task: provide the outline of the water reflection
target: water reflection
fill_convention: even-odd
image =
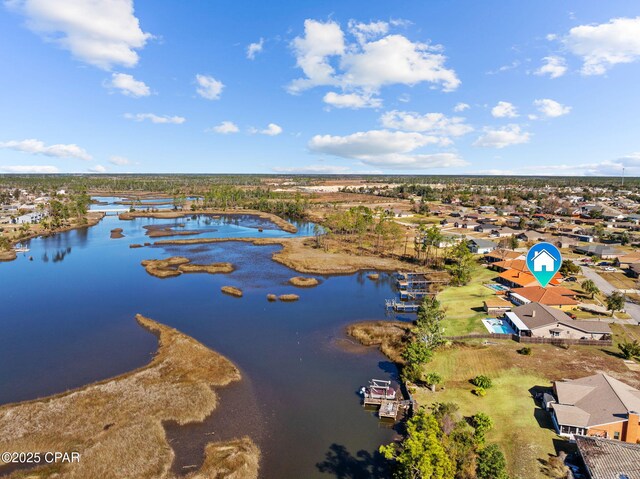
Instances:
[[[315,464],[320,473],[329,474],[337,479],[385,479],[389,477],[388,461],[377,451],[371,452],[364,450],[358,450],[354,456],[344,445],[333,443],[326,454],[324,461]]]

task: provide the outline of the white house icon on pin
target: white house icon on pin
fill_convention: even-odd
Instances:
[[[547,272],[551,272],[555,271],[555,264],[556,260],[545,248],[537,253],[531,261],[532,261],[534,267],[533,268],[535,272],[541,272],[545,271]]]

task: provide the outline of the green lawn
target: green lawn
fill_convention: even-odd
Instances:
[[[482,285],[497,276],[496,272],[477,264],[472,273],[472,280],[468,285],[460,287],[450,286],[436,296],[446,311],[445,330],[444,334],[448,336],[464,335],[474,332],[482,333],[488,331],[480,321],[488,315],[482,310],[484,299],[495,296],[494,291]]]

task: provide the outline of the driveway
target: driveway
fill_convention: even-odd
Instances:
[[[591,279],[602,292],[608,295],[615,291],[617,289],[604,279],[592,268],[580,265],[583,274],[587,279]],[[640,305],[627,301],[625,304],[625,311],[632,317],[631,324],[640,324]],[[622,322],[627,323],[630,321],[619,321]]]

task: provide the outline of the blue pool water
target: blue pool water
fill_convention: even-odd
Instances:
[[[501,325],[498,320],[492,318],[488,318],[484,320],[483,319],[483,323],[488,330],[493,333],[504,334],[515,334],[515,330],[506,322],[502,321]]]

